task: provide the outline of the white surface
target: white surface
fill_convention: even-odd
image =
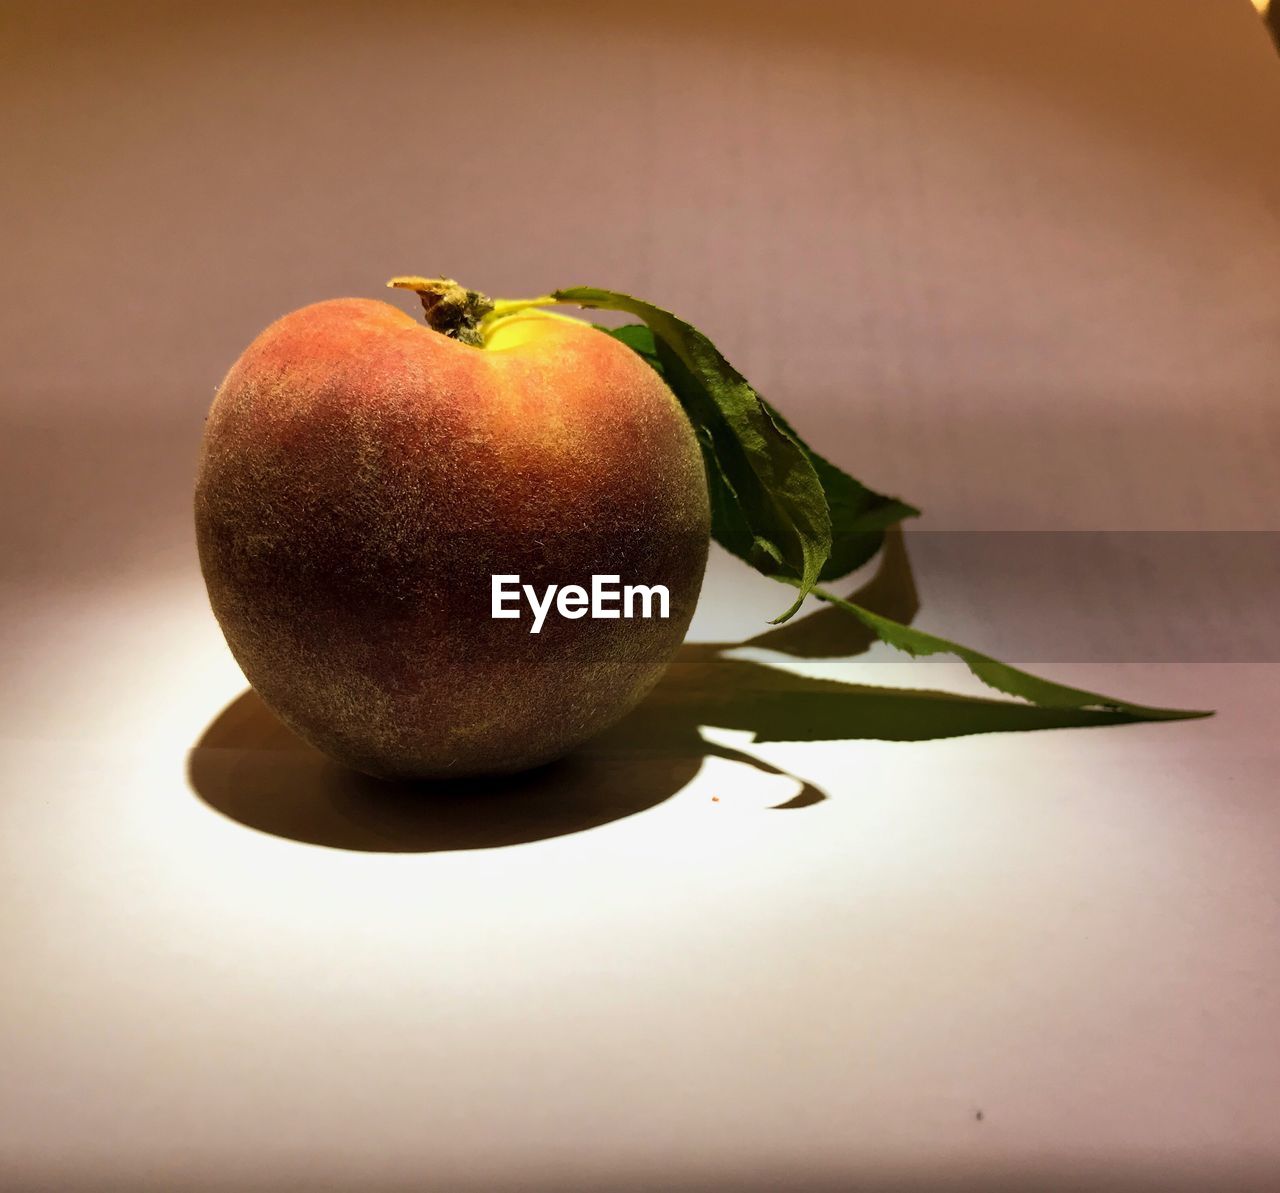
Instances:
[[[66,722],[6,736],[0,826],[4,872],[0,1185],[19,1188],[278,1187],[588,1188],[607,1182],[725,1187],[768,1176],[791,1188],[853,1172],[929,1182],[1106,1178],[1267,1180],[1279,1167],[1280,880],[1274,725],[1280,666],[1059,665],[1058,677],[1142,698],[1219,707],[1211,721],[905,743],[752,744],[748,733],[709,729],[704,734],[825,790],[816,807],[775,810],[799,791],[798,779],[713,757],[668,801],[586,832],[504,848],[422,853],[349,852],[272,836],[223,817],[184,782],[184,750],[243,685],[190,584],[57,614],[62,633],[25,681],[24,705],[61,704]],[[866,683],[921,684],[919,667],[855,661],[797,668]],[[311,755],[300,750],[268,763],[247,750],[244,766],[282,765],[283,789],[322,806]],[[971,691],[960,668],[932,666],[926,682]],[[646,764],[620,754],[594,772],[601,782]]]

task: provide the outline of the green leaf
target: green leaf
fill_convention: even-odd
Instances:
[[[760,499],[744,482],[760,484],[761,477],[742,456],[747,447],[736,436],[736,424],[728,417],[717,418],[720,389],[727,384],[733,392],[729,408],[744,404],[747,394],[772,428],[798,450],[821,486],[830,517],[830,550],[820,569],[821,580],[835,579],[852,571],[876,553],[888,528],[919,513],[913,506],[869,489],[805,445],[793,428],[728,365],[706,338],[668,313],[628,296],[584,288],[555,292],[555,300],[632,312],[648,324],[602,329],[632,348],[662,374],[691,416],[704,456],[711,504],[713,537],[725,548],[767,574],[800,588],[801,601],[807,592],[857,618],[875,637],[913,656],[946,653],[960,659],[979,680],[998,690],[1067,717],[1104,717],[1106,721],[1067,720],[1063,724],[1177,720],[1211,716],[1212,712],[1145,706],[1046,680],[962,645],[916,629],[841,598],[800,578],[794,564],[762,530],[756,511]],[[791,617],[797,603],[778,622]]]
[[[813,595],[854,615],[882,641],[913,656],[946,653],[959,658],[978,679],[997,690],[1022,698],[1040,707],[1060,709],[1100,709],[1122,714],[1134,720],[1153,721],[1188,719],[1210,716],[1212,711],[1174,709],[1143,706],[1085,690],[1074,688],[1041,678],[964,646],[905,625],[815,587]]]
[[[857,569],[879,551],[885,530],[907,518],[919,516],[919,510],[901,500],[875,492],[808,447],[776,409],[766,402],[766,408],[776,423],[799,443],[811,462],[823,487],[831,515],[833,539],[832,552],[820,575],[820,580],[838,579]]]
[[[882,543],[884,529],[919,513],[916,508],[900,500],[873,491],[814,451],[771,404],[761,397],[760,402],[778,428],[791,437],[807,457],[822,486],[832,522],[832,550],[820,573],[819,580],[834,580],[851,573],[876,554]],[[722,494],[720,518],[716,518],[716,500],[713,492],[713,535],[722,546],[747,560],[754,541],[745,531],[745,512],[724,508],[736,502],[736,496]],[[613,336],[635,351],[671,383],[662,362],[653,332],[641,323],[612,328],[596,324],[597,329]],[[727,523],[735,523],[730,532]]]
[[[832,550],[831,518],[823,487],[807,454],[790,434],[778,425],[755,390],[725,359],[706,336],[668,311],[630,296],[596,288],[581,287],[553,292],[553,300],[589,308],[626,311],[642,319],[654,335],[657,360],[667,381],[686,410],[705,447],[713,453],[736,510],[734,519],[738,532],[734,538],[744,559],[765,573],[794,581],[799,590],[795,601],[774,623],[785,621],[797,610],[825,567]]]
[[[595,328],[617,339],[642,357],[661,374],[663,370],[657,355],[656,343],[652,332],[645,324],[629,324],[615,328],[599,324],[592,324]]]

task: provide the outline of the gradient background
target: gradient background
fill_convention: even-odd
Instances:
[[[1248,1],[966,2],[782,5],[5,5],[0,11],[0,216],[6,263],[0,372],[0,715],[0,1186],[19,1188],[713,1188],[924,1187],[1272,1187],[1280,1178],[1280,806],[1276,805],[1280,563],[1280,156],[1275,150],[1280,81],[1274,50]],[[1133,700],[1219,708],[1213,721],[1093,732],[766,745],[747,727],[608,741],[589,751],[559,833],[602,801],[608,824],[567,836],[516,825],[503,848],[476,848],[475,825],[424,824],[344,783],[242,702],[214,721],[245,688],[204,602],[189,522],[195,450],[211,391],[247,340],[281,312],[327,296],[373,294],[402,272],[451,275],[498,296],[590,283],[641,294],[694,319],[818,448],[865,480],[926,510],[910,538],[925,627]],[[777,610],[774,587],[716,554],[691,638],[738,642]],[[791,665],[809,675],[980,691],[950,663],[907,665],[877,647],[853,663]],[[798,784],[830,797],[782,815]]]

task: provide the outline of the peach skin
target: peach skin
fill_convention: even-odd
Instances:
[[[384,302],[354,298],[321,302],[282,317],[250,344],[218,389],[204,432],[195,496],[197,544],[210,601],[235,658],[260,696],[298,734],[346,766],[384,777],[427,778],[515,772],[555,759],[617,720],[638,703],[660,678],[684,636],[698,597],[710,541],[708,496],[700,449],[683,409],[658,375],[630,349],[586,323],[531,309],[482,323],[449,311],[423,283],[429,327]],[[513,574],[540,592],[552,584],[591,587],[593,575],[668,589],[669,617],[548,616],[535,635],[528,617],[492,617],[491,579]]]

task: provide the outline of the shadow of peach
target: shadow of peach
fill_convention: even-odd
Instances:
[[[702,762],[695,729],[693,749],[676,749],[668,737],[656,741],[645,734],[643,714],[635,714],[564,759],[518,776],[430,783],[391,782],[372,778],[344,768],[294,736],[250,689],[219,714],[188,757],[190,787],[211,807],[248,827],[293,840],[351,850],[401,852],[479,849],[519,844],[579,832],[643,811],[677,793],[695,777]]]

